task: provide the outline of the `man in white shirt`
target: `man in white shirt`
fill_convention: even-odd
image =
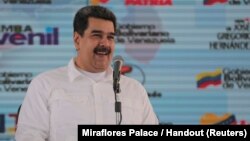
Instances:
[[[115,44],[114,40],[116,24],[116,16],[109,10],[100,6],[88,6],[80,9],[76,14],[74,20],[74,44],[77,51],[77,56],[71,60],[67,66],[46,72],[39,75],[33,79],[29,87],[21,108],[15,137],[16,141],[62,141],[77,140],[77,126],[81,124],[158,124],[158,120],[155,114],[148,98],[147,93],[143,86],[138,81],[121,75],[120,82],[120,88],[121,92],[117,94],[121,103],[121,111],[118,117],[115,111],[115,96],[113,88],[113,71],[110,65],[113,57],[113,53],[115,48]]]

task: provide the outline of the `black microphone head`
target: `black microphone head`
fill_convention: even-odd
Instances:
[[[124,58],[123,60],[122,56],[118,55],[114,57],[113,58],[113,62],[120,61],[123,63],[124,62]]]
[[[113,89],[115,93],[120,93],[120,88],[119,83],[121,71],[122,66],[124,61],[122,57],[118,55],[118,56],[113,57]]]
[[[113,63],[115,66],[118,62],[119,66],[119,70],[120,70],[124,62],[124,58],[123,60],[122,56],[118,55],[114,57],[113,58]]]

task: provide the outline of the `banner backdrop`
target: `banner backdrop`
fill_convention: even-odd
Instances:
[[[66,65],[76,53],[73,44],[73,18],[76,11],[86,5],[102,5],[108,7],[117,15],[118,21],[116,41],[116,50],[115,54],[123,56],[125,63],[122,69],[123,74],[136,79],[144,85],[159,119],[162,124],[237,124],[242,125],[250,122],[250,28],[250,0],[244,0],[128,0],[9,0],[0,0],[0,126],[0,140],[12,140],[15,132],[16,116],[17,111],[24,98],[28,86],[33,77],[47,70]]]

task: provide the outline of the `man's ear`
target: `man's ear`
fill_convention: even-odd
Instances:
[[[76,32],[75,31],[73,37],[75,48],[77,51],[80,50],[80,35]]]

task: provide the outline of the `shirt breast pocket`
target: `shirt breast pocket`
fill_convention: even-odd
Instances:
[[[83,119],[88,117],[85,113],[89,113],[90,108],[86,108],[87,105],[88,107],[88,97],[83,95],[84,94],[71,93],[67,93],[62,89],[57,89],[52,92],[49,102],[51,117],[52,122],[56,124],[56,126],[63,127],[68,127],[81,122],[81,121],[85,121],[88,119]]]

